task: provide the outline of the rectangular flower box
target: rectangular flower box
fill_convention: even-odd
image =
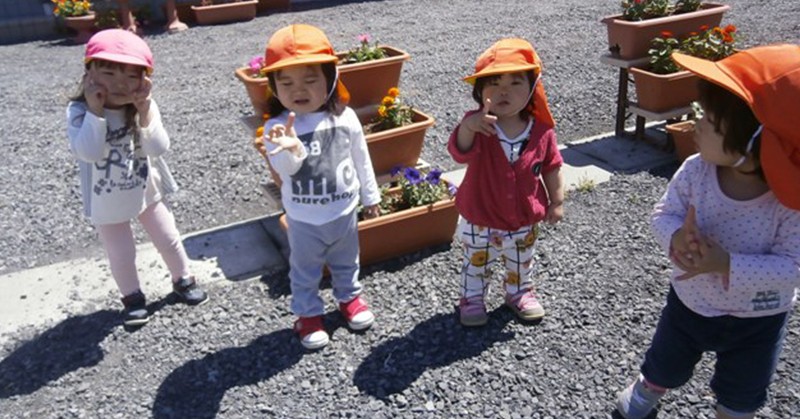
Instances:
[[[243,1],[236,1],[228,3],[214,4],[205,6],[201,5],[192,5],[191,8],[194,13],[196,22],[201,25],[207,25],[251,20],[255,17],[257,8],[258,0],[247,0]]]
[[[349,91],[351,97],[349,106],[355,109],[378,104],[390,88],[398,87],[403,63],[410,59],[410,55],[406,52],[397,48],[383,45],[379,47],[385,52],[386,58],[358,63],[338,65],[340,78]],[[347,52],[337,52],[340,62],[346,57]]]
[[[681,71],[670,74],[658,74],[639,68],[634,67],[629,70],[633,76],[637,99],[637,105],[641,108],[656,113],[661,113],[674,109],[688,106],[699,98],[698,85],[699,77],[688,71]]]
[[[396,166],[412,167],[416,166],[421,154],[427,129],[435,123],[434,118],[418,110],[413,109],[413,115],[411,124],[374,133],[370,133],[365,136],[375,174],[379,175],[387,173]],[[377,109],[372,109],[368,112],[363,110],[357,112],[363,126],[377,114]]]
[[[608,16],[600,21],[607,25],[609,51],[614,57],[629,60],[647,56],[650,48],[652,39],[659,36],[662,31],[670,31],[679,39],[684,37],[690,32],[699,30],[700,26],[705,25],[711,27],[719,25],[725,12],[729,10],[731,6],[715,3],[702,3],[700,10],[692,12],[638,21],[625,21],[620,15]]]

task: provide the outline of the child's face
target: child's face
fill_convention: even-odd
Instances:
[[[707,112],[703,117],[696,121],[694,139],[702,159],[710,163],[720,166],[733,166],[740,158],[741,154],[734,152],[728,152],[724,150],[723,145],[724,134],[715,131],[713,115]]]
[[[528,103],[531,91],[528,79],[524,72],[518,72],[516,73],[507,73],[488,81],[483,87],[482,98],[491,98],[490,112],[499,118],[517,117],[520,111],[526,107]]]
[[[118,64],[114,63],[102,64],[94,61],[89,70],[89,75],[94,82],[106,90],[105,106],[111,108],[124,106],[133,103],[133,93],[141,88],[144,74],[144,70],[142,67],[128,64]]]
[[[308,65],[291,67],[278,71],[275,82],[276,90],[276,95],[278,99],[284,107],[299,114],[315,112],[325,103],[328,95],[327,83],[321,65]]]

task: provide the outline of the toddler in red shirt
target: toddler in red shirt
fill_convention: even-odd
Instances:
[[[474,73],[463,80],[474,86],[472,95],[481,108],[466,113],[450,137],[447,147],[455,162],[467,164],[465,176],[456,194],[456,205],[461,215],[458,230],[464,253],[460,307],[460,322],[466,326],[483,326],[488,320],[484,299],[491,275],[489,264],[499,258],[505,265],[504,287],[506,292],[505,302],[521,320],[530,321],[541,319],[546,313],[534,294],[532,277],[534,246],[540,221],[555,223],[563,218],[564,183],[560,168],[563,161],[557,146],[553,117],[550,112],[541,79],[541,61],[530,43],[522,39],[503,39],[494,44],[477,59]]]

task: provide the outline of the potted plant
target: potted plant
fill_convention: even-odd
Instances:
[[[400,90],[396,87],[391,87],[380,101],[378,105],[371,108],[363,108],[357,111],[359,118],[362,123],[368,148],[374,171],[377,175],[388,173],[394,166],[416,166],[420,156],[427,129],[435,123],[434,118],[419,111],[403,103],[400,97]]]
[[[690,32],[703,25],[711,27],[719,25],[725,12],[730,9],[730,6],[711,2],[704,3],[699,0],[678,0],[672,5],[669,0],[623,0],[621,3],[622,13],[604,18],[600,21],[607,25],[609,51],[614,57],[629,60],[646,56],[652,39],[664,31],[670,31],[677,37],[682,38]]]
[[[392,171],[395,181],[381,187],[382,200],[380,204],[381,214],[378,218],[358,221],[358,229],[360,252],[360,264],[366,265],[432,246],[451,242],[454,235],[458,217],[454,199],[456,187],[441,178],[442,172],[436,169],[421,171],[411,167],[397,167]],[[280,218],[280,224],[285,232],[288,228],[284,214]]]
[[[370,107],[380,102],[385,92],[392,87],[398,86],[403,63],[410,59],[410,55],[405,51],[386,45],[379,45],[377,41],[373,42],[369,34],[360,34],[358,38],[359,45],[345,52],[338,52],[339,62],[338,68],[340,79],[347,88],[351,97],[349,106],[357,110],[363,107]]]
[[[91,10],[92,4],[87,0],[51,0],[54,5],[53,14],[63,19],[66,26],[77,33],[72,39],[75,43],[86,43],[92,35],[95,25],[95,13]]]
[[[695,126],[695,121],[702,117],[702,110],[696,101],[691,104],[693,111],[691,117],[687,120],[667,124],[665,127],[673,146],[676,157],[679,161],[683,161],[689,156],[697,153],[697,146],[694,140]]]
[[[247,66],[235,69],[235,75],[244,85],[252,106],[258,115],[265,114],[267,107],[267,99],[268,79],[263,69],[264,65],[264,56],[255,56],[249,62]]]
[[[200,5],[192,5],[191,8],[194,13],[197,23],[201,25],[206,25],[251,20],[255,17],[257,8],[258,0],[202,0]]]
[[[697,76],[687,71],[681,71],[670,56],[675,50],[694,56],[714,61],[724,58],[734,53],[736,49],[737,28],[733,25],[728,25],[723,28],[701,26],[699,32],[692,32],[680,42],[673,33],[666,31],[652,40],[652,47],[649,51],[650,63],[648,68],[631,68],[636,90],[638,106],[643,109],[658,113],[686,106],[697,99]]]

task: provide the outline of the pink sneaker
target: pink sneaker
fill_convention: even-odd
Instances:
[[[329,342],[329,337],[323,326],[323,320],[322,316],[314,316],[312,317],[301,317],[296,320],[294,324],[294,330],[300,338],[302,345],[307,349],[318,349],[326,346]]]
[[[356,296],[353,300],[339,304],[339,310],[347,322],[349,327],[354,330],[364,330],[370,327],[374,322],[375,317],[368,307],[367,304],[361,296]]]
[[[482,295],[466,298],[461,298],[460,303],[460,321],[463,326],[484,326],[488,321],[488,317],[485,306],[484,299]]]
[[[513,294],[506,294],[505,302],[519,318],[525,321],[531,321],[540,319],[545,316],[545,312],[532,290],[526,290]]]

